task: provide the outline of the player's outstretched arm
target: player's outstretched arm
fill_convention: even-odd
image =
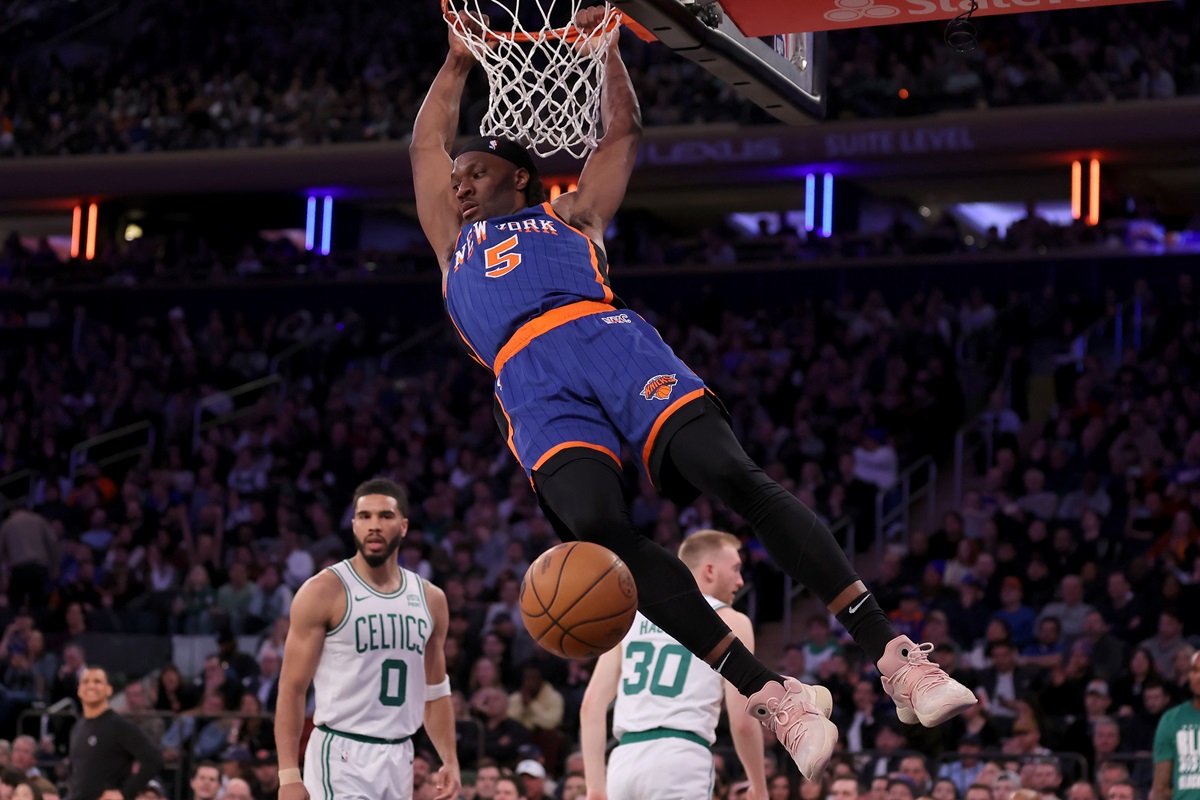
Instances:
[[[468,74],[475,63],[475,57],[451,30],[449,37],[450,48],[445,61],[436,76],[416,117],[409,149],[412,166],[418,217],[423,230],[438,258],[444,273],[461,225],[461,217],[451,184],[452,161],[450,155],[457,132],[461,100]],[[458,24],[469,25],[473,20],[461,14]]]
[[[455,800],[462,785],[456,747],[455,716],[446,669],[444,648],[448,627],[448,606],[443,590],[424,580],[425,593],[433,621],[433,629],[427,641],[424,657],[426,689],[424,720],[425,730],[440,758],[442,765],[434,776],[435,800]]]
[[[607,721],[607,712],[610,705],[616,698],[619,685],[621,665],[621,649],[619,644],[602,655],[597,661],[583,698],[580,711],[580,735],[588,800],[606,800],[607,792],[605,753],[608,736]]]
[[[614,32],[607,57],[606,71],[602,91],[601,115],[604,127],[604,136],[588,158],[580,177],[577,191],[559,196],[554,205],[556,212],[595,241],[601,242],[605,230],[622,203],[635,164],[642,131],[640,108],[632,83],[617,46],[618,34]],[[580,10],[576,23],[582,31],[592,30],[603,21],[604,11],[603,6]]]
[[[767,789],[762,728],[758,721],[745,712],[746,700],[731,683],[725,681],[725,701],[734,747],[750,785],[752,800],[767,800]],[[717,612],[750,652],[754,652],[755,643],[753,628],[748,616],[725,606]]]
[[[305,719],[306,696],[316,671],[322,651],[326,633],[335,614],[338,621],[346,613],[346,598],[340,581],[332,572],[322,571],[308,580],[295,595],[291,608],[289,628],[282,661],[275,718],[275,733],[280,774],[279,800],[308,800],[309,795],[300,779],[299,745]]]

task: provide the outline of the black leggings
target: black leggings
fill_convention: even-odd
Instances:
[[[579,539],[603,545],[619,556],[628,566],[638,586],[640,612],[699,657],[706,658],[729,633],[729,629],[703,598],[689,570],[677,557],[632,530],[621,477],[612,463],[581,452],[581,457],[565,461],[552,470],[533,475],[540,501],[560,531],[567,530]],[[812,589],[827,605],[859,578],[827,527],[804,505],[771,478],[746,455],[724,418],[712,406],[677,430],[667,445],[663,469],[671,469],[697,489],[719,498],[753,527],[777,566]]]
[[[670,440],[666,454],[670,466],[695,488],[719,499],[740,516],[752,527],[776,565],[787,574],[812,590],[828,607],[842,591],[859,579],[850,562],[826,525],[807,507],[765,473],[743,450],[726,421],[714,409],[685,424]]]
[[[568,461],[551,472],[534,474],[535,485],[540,501],[560,532],[569,531],[578,539],[602,545],[615,553],[629,568],[638,587],[639,611],[699,658],[706,658],[731,631],[704,598],[689,570],[677,557],[652,541],[635,533],[632,527],[624,494],[622,477],[613,464],[585,456]]]

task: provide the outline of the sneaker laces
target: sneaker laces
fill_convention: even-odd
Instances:
[[[930,661],[928,657],[936,646],[930,642],[924,642],[909,649],[906,661],[888,680],[893,684],[902,683],[905,673],[915,668],[921,673],[915,682],[910,697],[914,693],[952,682],[950,676],[938,665]]]
[[[813,703],[806,700],[797,692],[789,691],[785,688],[785,695],[781,698],[770,697],[762,704],[768,715],[760,721],[778,736],[782,728],[783,734],[780,738],[786,750],[790,753],[794,753],[808,727],[790,722],[798,721],[798,716],[794,721],[794,715],[811,714],[824,718],[823,714]]]

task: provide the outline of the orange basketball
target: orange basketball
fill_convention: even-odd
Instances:
[[[528,569],[520,589],[520,607],[525,626],[536,642],[549,651],[565,658],[580,659],[601,654],[619,643],[631,626],[637,609],[637,590],[631,574],[621,559],[603,546],[585,542],[569,542],[549,549],[536,559]]]

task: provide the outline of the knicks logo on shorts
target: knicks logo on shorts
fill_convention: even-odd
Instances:
[[[671,395],[674,387],[678,382],[676,375],[674,374],[667,375],[663,374],[654,377],[647,381],[641,393],[642,397],[647,400],[652,400],[656,399],[666,401]]]

